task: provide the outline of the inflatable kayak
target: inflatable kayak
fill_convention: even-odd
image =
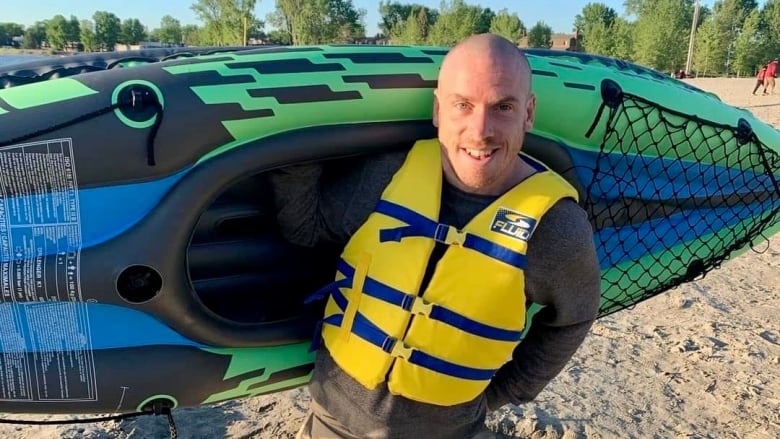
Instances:
[[[266,47],[163,60],[54,78],[42,76],[0,90],[0,262],[3,301],[0,305],[0,411],[23,413],[89,413],[146,410],[153,406],[183,407],[224,401],[302,386],[309,380],[313,357],[309,347],[318,310],[302,306],[303,299],[333,278],[338,249],[301,249],[284,242],[277,229],[265,173],[271,169],[314,160],[349,160],[373,153],[410,147],[416,139],[436,137],[431,122],[432,92],[446,48],[374,46]],[[592,220],[603,276],[602,316],[618,311],[703,275],[746,250],[760,245],[780,228],[780,133],[746,111],[723,104],[717,97],[649,69],[612,59],[570,52],[528,51],[538,103],[536,125],[524,149],[574,183]]]
[[[0,65],[0,88],[5,88],[85,73],[118,68],[131,67],[151,63],[218,53],[246,50],[248,47],[182,47],[156,48],[111,52],[97,52],[44,58],[26,62],[7,65]]]

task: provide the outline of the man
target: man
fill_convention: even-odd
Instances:
[[[439,139],[418,141],[409,153],[390,153],[367,160],[345,172],[328,173],[323,165],[298,166],[273,172],[272,179],[281,230],[293,242],[307,246],[327,242],[346,243],[334,284],[330,286],[310,391],[312,412],[300,430],[298,438],[442,438],[495,438],[484,424],[487,410],[530,401],[559,373],[583,341],[594,320],[600,299],[600,274],[587,215],[575,202],[576,192],[569,184],[520,152],[526,134],[533,126],[536,102],[531,90],[531,69],[523,54],[510,42],[498,36],[483,34],[471,37],[454,47],[443,61],[434,95],[433,120]],[[543,306],[524,335],[526,311],[533,302]]]
[[[775,82],[776,74],[778,63],[778,59],[776,58],[769,62],[765,71],[764,80],[764,84],[763,95],[774,94]],[[766,91],[769,90],[769,93]]]
[[[765,65],[759,68],[759,69],[756,76],[756,83],[754,88],[752,94],[755,95],[757,90],[764,84],[766,69]]]

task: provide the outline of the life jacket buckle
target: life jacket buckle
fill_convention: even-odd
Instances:
[[[431,314],[434,305],[420,297],[417,297],[412,301],[411,312],[413,314],[428,316]]]
[[[455,227],[444,224],[438,224],[435,231],[434,238],[436,241],[444,243],[448,245],[454,245],[463,246],[466,239],[467,233],[457,229]]]
[[[402,358],[408,360],[411,356],[413,352],[413,348],[408,346],[401,340],[397,340],[394,344],[391,350],[390,355],[395,358]]]

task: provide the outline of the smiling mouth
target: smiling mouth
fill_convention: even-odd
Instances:
[[[498,149],[478,149],[460,148],[470,157],[478,160],[482,160],[490,158]]]

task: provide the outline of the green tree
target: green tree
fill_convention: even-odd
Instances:
[[[6,22],[8,23],[0,23],[0,46],[13,46],[13,37],[24,36],[24,28],[21,24]]]
[[[254,13],[256,0],[198,0],[190,7],[204,23],[200,36],[203,43],[213,45],[245,45],[248,35],[255,31],[252,27],[258,23]]]
[[[689,31],[693,15],[693,0],[633,0],[625,2],[628,10],[630,3],[637,1],[637,20],[635,25],[634,60],[640,64],[663,71],[670,71],[684,67],[687,56],[689,40]]]
[[[574,25],[582,34],[586,34],[589,27],[595,24],[603,24],[610,28],[618,17],[617,11],[603,3],[588,3],[583,8],[582,13],[575,15]]]
[[[709,75],[722,73],[725,65],[725,53],[722,49],[726,43],[722,40],[722,36],[717,31],[714,21],[708,20],[699,27],[696,34],[694,54],[693,57],[694,67],[699,75]]]
[[[634,62],[634,23],[628,21],[622,17],[618,17],[613,24],[612,29],[612,47],[609,55],[616,58]]]
[[[380,14],[382,17],[382,21],[379,25],[383,32],[386,29],[390,31],[385,34],[395,44],[421,44],[426,43],[432,26],[434,25],[438,16],[438,11],[418,4],[408,5],[402,5],[398,3],[388,3],[380,2]],[[399,14],[406,12],[406,17],[399,18]]]
[[[488,33],[490,30],[491,24],[496,15],[490,8],[485,8],[481,10],[480,15],[476,29],[476,33]]]
[[[163,43],[174,44],[182,44],[182,27],[180,21],[169,15],[166,15],[161,18],[160,26],[155,33],[156,40]]]
[[[65,37],[66,29],[68,25],[65,17],[58,14],[46,22],[46,40],[50,47],[55,50],[62,50],[67,42]]]
[[[583,40],[582,42],[584,50],[589,53],[599,54],[610,56],[613,54],[615,31],[614,27],[618,16],[616,11],[610,7],[602,3],[588,3],[583,8],[582,12],[575,17],[574,26],[582,36]]]
[[[736,55],[736,45],[744,23],[745,19],[751,11],[756,9],[755,0],[718,0],[713,6],[712,13],[707,17],[705,38],[709,39],[712,43],[701,47],[706,48],[708,52],[702,56],[711,61],[714,71],[729,73],[733,66]]]
[[[400,21],[393,19],[394,23],[388,36],[394,44],[426,44],[432,28],[438,17],[438,11],[419,5],[412,5],[408,8],[409,14],[405,19]],[[434,17],[430,17],[433,13]]]
[[[23,47],[30,49],[38,49],[42,48],[42,44],[46,41],[46,34],[47,24],[45,20],[35,22],[34,24],[26,28],[23,38]]]
[[[426,43],[428,32],[428,22],[425,8],[420,8],[417,10],[412,10],[406,20],[400,23],[396,23],[390,36],[391,41],[395,44],[408,45],[420,45]]]
[[[762,50],[759,31],[760,23],[760,11],[756,8],[751,11],[746,17],[739,35],[735,44],[734,57],[734,69],[741,75],[752,75],[755,71],[757,65],[764,64],[766,60],[762,60]]]
[[[765,58],[771,59],[780,53],[780,0],[767,0],[764,4],[761,10],[760,35],[763,42],[762,47]]]
[[[147,36],[145,28],[138,19],[134,18],[130,19],[127,19],[122,22],[120,28],[120,33],[118,41],[130,45],[135,45],[145,40]]]
[[[472,6],[468,5],[462,0],[453,0],[450,5],[443,1],[440,11],[439,16],[431,30],[429,37],[429,43],[434,45],[447,46],[451,46],[471,35],[478,33],[483,23],[483,9],[478,6]]]
[[[614,25],[610,26],[602,22],[589,24],[587,34],[583,36],[583,40],[582,44],[585,52],[607,56],[613,56],[615,42],[614,39]]]
[[[98,50],[113,51],[118,41],[121,29],[121,24],[120,20],[115,14],[105,11],[96,11],[93,16],[93,20],[95,28],[95,40]]]
[[[281,30],[275,29],[268,33],[267,37],[270,43],[274,44],[283,45],[288,45],[292,44],[291,36],[288,32]]]
[[[538,21],[528,32],[528,46],[534,48],[548,48],[552,47],[552,29],[542,21]]]
[[[517,43],[522,36],[527,32],[523,23],[519,18],[516,13],[510,13],[505,9],[501,9],[493,18],[490,25],[489,32],[500,35],[513,42]]]
[[[89,20],[82,20],[80,23],[80,41],[83,47],[83,51],[92,52],[98,50],[94,28],[94,24]]]
[[[65,38],[68,43],[74,43],[80,41],[80,23],[79,19],[75,16],[71,15],[69,19],[66,23],[65,30]]]
[[[253,34],[262,29],[262,22],[259,22],[256,18],[254,12],[256,4],[256,0],[238,0],[237,7],[238,11],[237,11],[241,21],[242,35],[242,45],[247,45],[250,34]],[[257,28],[258,24],[261,28]]]
[[[365,36],[365,26],[364,22],[366,11],[362,9],[356,9],[351,0],[328,0],[328,8],[327,21],[332,32],[335,36],[334,41],[346,43],[350,43],[357,38],[361,38]]]
[[[278,29],[286,31],[290,36],[291,44],[298,45],[321,44],[336,42],[348,42],[364,34],[363,18],[365,11],[356,9],[350,0],[277,0],[275,11],[268,16],[268,20]]]
[[[426,27],[429,28],[435,23],[438,16],[438,11],[419,4],[403,4],[396,1],[380,1],[379,7],[379,11],[381,19],[379,26],[380,31],[386,36],[390,36],[400,31],[395,28],[403,25],[411,15],[419,16],[421,8],[425,10],[424,14],[427,18]]]
[[[202,37],[201,39],[202,29],[195,25],[189,24],[182,26],[181,30],[182,36],[182,43],[186,45],[191,46],[201,45]]]

